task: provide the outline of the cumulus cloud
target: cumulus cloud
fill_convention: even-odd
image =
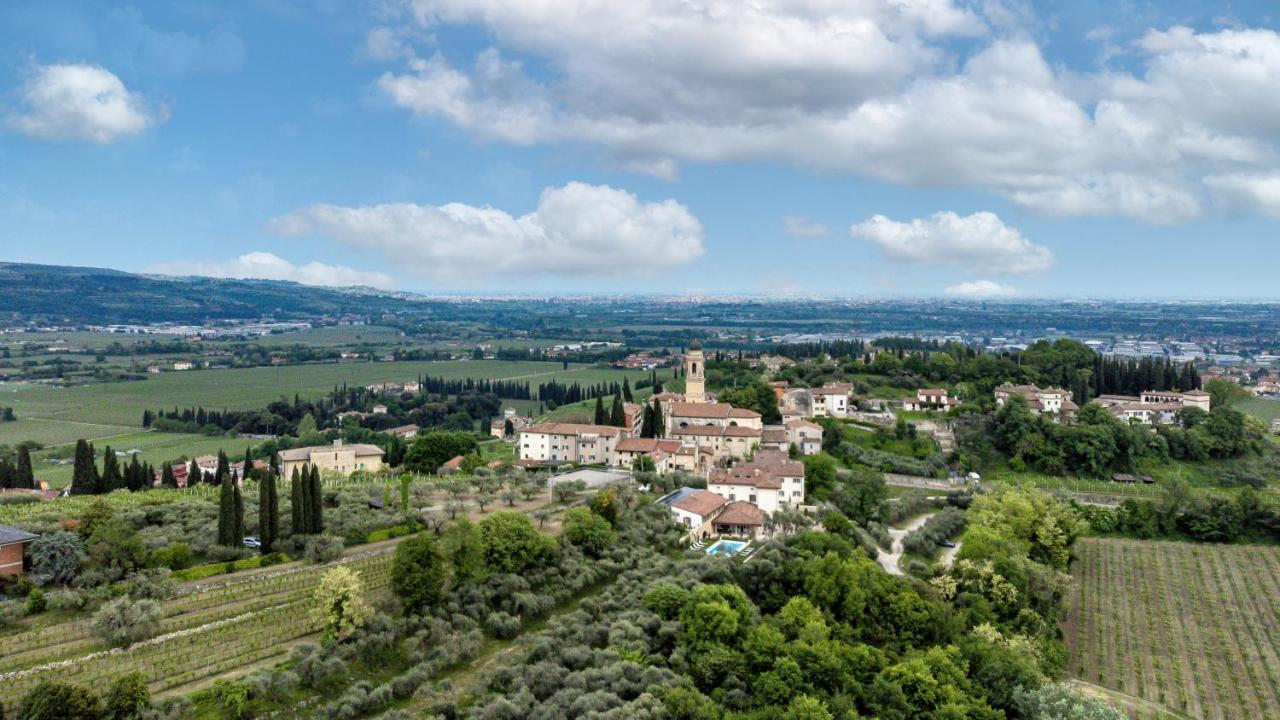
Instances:
[[[824,224],[803,217],[795,216],[786,216],[784,219],[784,232],[795,237],[806,237],[810,238],[826,236],[830,234],[830,229]]]
[[[1018,293],[1015,288],[988,280],[980,280],[961,283],[946,287],[945,296],[966,299],[981,299],[1002,298],[1014,296]]]
[[[1050,65],[1026,32],[991,38],[1010,24],[999,4],[920,0],[886,3],[829,3],[715,0],[700,3],[579,1],[568,23],[560,3],[516,0],[400,0],[401,24],[425,35],[447,25],[482,25],[496,44],[467,61],[454,63],[440,54],[413,58],[381,76],[378,84],[394,103],[418,115],[441,117],[486,139],[521,144],[587,141],[596,144],[629,168],[660,167],[658,175],[672,177],[679,162],[780,161],[825,171],[857,173],[908,186],[962,188],[992,192],[1041,213],[1080,216],[1121,216],[1154,223],[1181,223],[1202,214],[1209,176],[1280,171],[1280,34],[1270,30],[1228,29],[1202,33],[1182,26],[1146,33],[1132,47],[1135,69],[1082,72]],[[981,38],[967,56],[953,57],[955,35]],[[525,62],[539,66],[539,73],[525,72]]]
[[[534,211],[517,217],[496,208],[453,203],[438,206],[401,203],[354,207],[318,204],[271,219],[267,230],[284,236],[323,235],[355,249],[380,251],[398,266],[416,275],[454,284],[482,275],[626,275],[691,263],[704,253],[701,224],[686,207],[673,200],[642,202],[628,191],[573,182],[544,190]]]
[[[1280,220],[1280,173],[1260,174],[1239,174],[1217,175],[1206,178],[1206,182],[1220,204],[1233,210],[1255,213]]]
[[[896,221],[880,214],[849,228],[852,235],[875,243],[888,258],[920,264],[959,266],[981,271],[1003,274],[1028,274],[1044,271],[1053,265],[1055,259],[1048,248],[1030,242],[1017,229],[1006,226],[993,212],[979,212],[965,216],[948,211],[904,222]]]
[[[29,77],[19,90],[20,109],[8,117],[8,122],[14,129],[33,137],[50,140],[78,140],[106,144],[122,137],[139,133],[164,118],[149,107],[141,96],[128,90],[117,76],[100,66],[85,64],[35,65]]]
[[[251,252],[225,262],[180,261],[153,265],[146,270],[155,274],[242,279],[259,279],[291,281],[306,285],[337,287],[361,286],[388,289],[394,285],[394,280],[390,275],[381,272],[357,270],[346,266],[328,264],[314,261],[303,265],[296,265],[270,252]]]

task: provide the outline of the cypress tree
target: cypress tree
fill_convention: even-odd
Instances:
[[[242,483],[248,479],[253,468],[253,459],[249,448],[246,448],[244,461],[241,478]]]
[[[137,454],[134,454],[130,463],[125,473],[125,486],[131,491],[139,491],[143,489],[144,485],[144,469],[139,463]]]
[[[233,546],[239,547],[243,541],[245,533],[243,496],[241,486],[241,482],[235,479],[228,474],[229,481],[232,487],[233,493],[233,527],[232,534]]]
[[[609,424],[616,427],[625,427],[625,413],[623,405],[623,401],[621,395],[615,395],[610,412]]]
[[[15,486],[16,474],[15,468],[11,465],[7,459],[0,459],[0,489],[7,489]]]
[[[274,472],[268,471],[259,483],[259,537],[261,545],[260,552],[264,554],[270,553],[278,537],[278,513],[276,489],[276,476]]]
[[[654,421],[653,409],[652,405],[646,403],[643,410],[641,430],[640,431],[640,437],[645,438],[650,438],[654,437],[653,431]]]
[[[169,463],[165,463],[162,469],[161,482],[161,486],[169,488],[176,488],[177,484],[176,477],[173,471],[172,465]]]
[[[193,459],[188,470],[187,487],[194,487],[197,483],[204,482],[203,473],[196,460]]]
[[[622,387],[622,392],[624,401],[629,402],[634,402],[634,396],[628,378],[624,377],[624,381]]]
[[[215,483],[220,483],[223,476],[230,474],[229,460],[225,452],[221,450],[219,450],[216,469],[214,479]]]
[[[310,476],[310,490],[309,495],[311,511],[309,525],[312,533],[319,534],[324,531],[323,514],[323,499],[320,473],[318,466],[312,465]]]
[[[123,479],[119,468],[119,464],[115,454],[110,446],[106,446],[104,450],[103,468],[100,479],[98,484],[101,492],[110,492],[124,487]]]
[[[22,489],[32,489],[36,488],[29,448],[25,444],[18,448],[15,487]]]
[[[223,474],[221,478],[218,524],[218,544],[228,547],[236,547],[236,530],[235,526],[236,510],[236,494],[229,474]]]
[[[601,396],[597,394],[594,413],[594,424],[599,425],[603,425],[607,424],[608,418],[606,414]]]
[[[651,437],[660,438],[665,437],[665,420],[660,402],[654,401],[653,406],[653,432]]]
[[[291,495],[291,524],[290,529],[292,535],[305,534],[303,514],[305,504],[299,470],[296,466],[292,472],[290,489]]]
[[[74,458],[74,464],[72,481],[70,489],[71,494],[80,495],[96,493],[96,472],[90,447],[84,439],[77,440]]]

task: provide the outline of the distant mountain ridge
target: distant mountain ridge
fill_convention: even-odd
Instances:
[[[315,287],[287,281],[227,279],[191,276],[183,277],[138,274],[109,269],[0,262],[0,317],[42,321],[55,324],[107,324],[173,322],[195,323],[212,320],[253,319],[270,316],[283,319],[323,315],[370,314],[401,311],[420,305],[411,294],[386,292],[364,287],[341,288]]]

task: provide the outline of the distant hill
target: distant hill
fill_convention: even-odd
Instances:
[[[142,275],[107,269],[12,263],[0,263],[0,318],[15,318],[61,324],[113,324],[117,323],[196,322],[227,319],[254,319],[266,316],[289,318],[320,315],[369,314],[406,310],[419,305],[410,296],[364,288],[331,288],[307,286],[292,282]]]

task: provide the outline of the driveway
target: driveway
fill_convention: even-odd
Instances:
[[[928,513],[915,518],[902,528],[887,528],[893,540],[890,551],[880,550],[877,560],[889,574],[901,576],[905,574],[899,566],[900,560],[904,552],[903,541],[906,536],[923,525],[934,513]]]

